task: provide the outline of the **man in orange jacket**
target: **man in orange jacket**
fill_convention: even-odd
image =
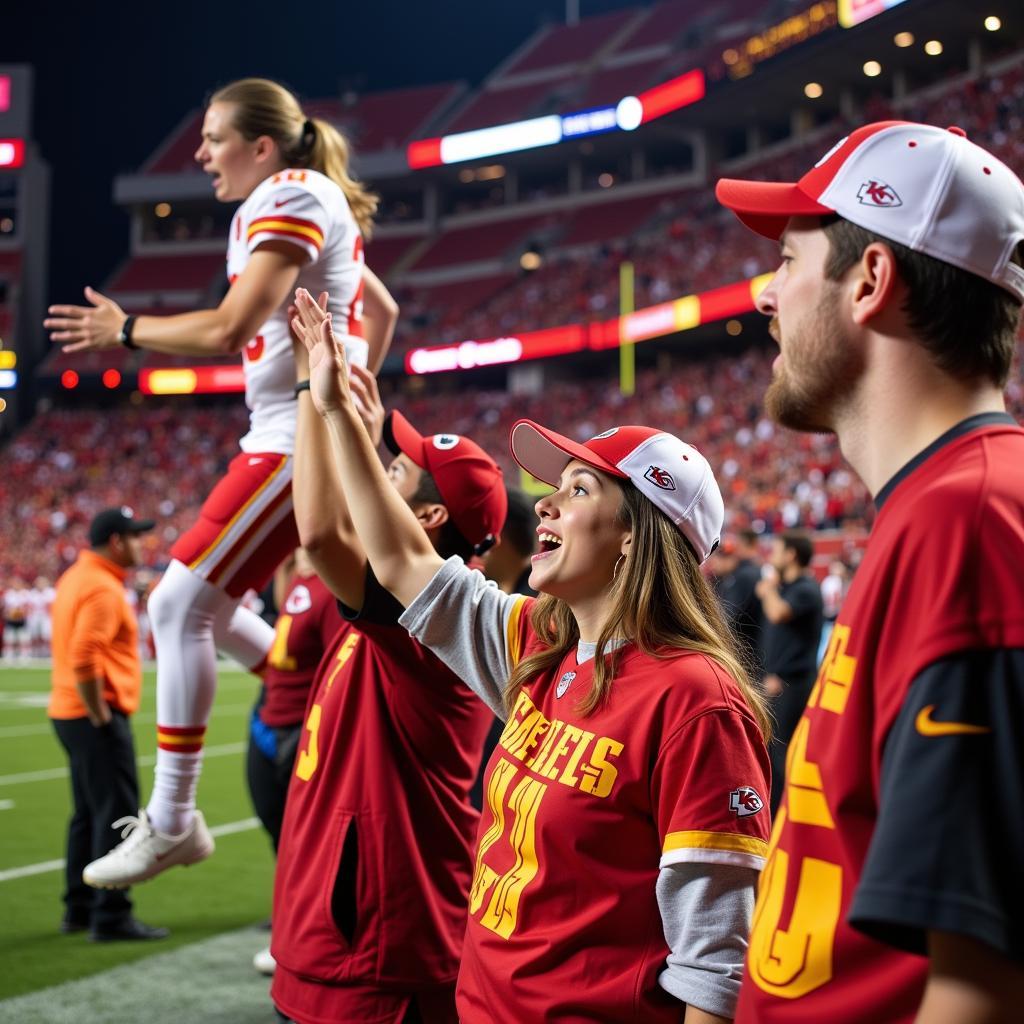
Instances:
[[[131,826],[140,802],[130,715],[138,709],[142,677],[136,617],[126,600],[124,582],[127,570],[139,563],[141,554],[140,534],[154,528],[154,521],[136,519],[130,507],[105,509],[92,520],[89,533],[90,545],[58,581],[53,609],[52,689],[48,713],[69,759],[74,807],[67,839],[65,910],[61,931],[72,932],[89,929],[91,941],[161,939],[169,934],[167,929],[148,926],[132,917],[132,902],[125,890],[99,890],[88,887],[81,878],[84,865],[108,852],[120,839],[109,823]]]

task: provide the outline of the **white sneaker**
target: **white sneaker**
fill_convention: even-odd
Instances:
[[[269,946],[256,953],[253,958],[253,965],[256,971],[263,975],[272,976],[275,972],[276,966],[276,962],[271,954]]]
[[[89,886],[112,889],[123,888],[149,879],[169,868],[178,865],[186,866],[200,862],[213,854],[215,844],[201,812],[196,811],[190,828],[178,836],[166,835],[155,830],[149,822],[145,810],[140,809],[138,817],[127,816],[113,823],[113,829],[124,827],[122,833],[123,841],[105,856],[88,864],[83,872],[83,879]]]

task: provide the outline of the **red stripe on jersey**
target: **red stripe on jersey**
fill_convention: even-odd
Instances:
[[[251,240],[254,235],[264,231],[270,231],[274,233],[282,233],[294,232],[309,238],[318,248],[322,245],[324,238],[324,232],[317,223],[306,219],[284,215],[274,215],[257,218],[249,225],[247,238]]]
[[[268,505],[258,517],[221,559],[218,565],[207,574],[207,581],[214,585],[218,585],[224,573],[231,565],[236,556],[251,540],[254,534],[265,525],[268,520],[279,510],[282,504],[291,500],[291,490],[289,486],[280,492]]]

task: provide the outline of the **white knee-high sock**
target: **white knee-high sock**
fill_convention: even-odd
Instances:
[[[232,610],[236,600],[191,572],[185,565],[174,559],[147,602],[157,654],[157,721],[158,743],[154,788],[146,811],[154,827],[164,833],[179,834],[189,827],[194,813],[196,788],[201,770],[203,739],[216,688],[216,655],[214,639],[214,620],[225,609]]]
[[[213,627],[216,649],[233,658],[249,670],[257,672],[261,670],[272,648],[275,632],[259,615],[247,608],[238,605],[222,607],[216,614]]]

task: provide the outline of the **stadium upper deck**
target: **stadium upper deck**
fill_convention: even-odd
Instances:
[[[836,4],[771,3],[747,0],[698,9],[688,0],[673,0],[647,8],[631,8],[568,26],[544,26],[496,67],[479,89],[449,83],[314,103],[311,108],[349,131],[382,197],[382,222],[367,249],[368,260],[402,299],[403,321],[388,373],[401,369],[401,350],[605,318],[617,311],[617,264],[628,256],[636,265],[638,308],[753,276],[772,267],[774,250],[741,232],[708,201],[713,177],[722,170],[779,175],[828,145],[855,119],[899,116],[961,124],[1015,167],[1022,165],[1019,119],[1024,32],[1021,16],[1008,14],[998,35],[979,28],[948,41],[946,54],[932,58],[893,46],[893,31],[922,24],[923,5],[913,0],[848,32],[836,26]],[[186,117],[136,176],[120,186],[136,218],[134,250],[106,287],[129,310],[165,311],[217,301],[224,287],[221,265],[225,211],[210,199],[208,184],[191,161],[200,123],[196,113]],[[415,138],[532,113],[610,102],[692,67],[707,68],[707,99],[632,133],[600,135],[527,153],[414,173],[380,161]],[[140,366],[165,365],[167,360],[114,353],[99,359],[53,355],[42,371],[52,381],[71,368],[84,378],[115,367],[128,387]],[[750,115],[768,96],[797,91],[810,75],[827,81],[841,52],[845,68],[818,103],[794,99],[752,124]],[[885,74],[868,80],[855,68],[860,51],[886,54]],[[964,25],[962,8],[942,2],[930,6],[930,24]],[[525,276],[519,261],[526,249],[540,256],[540,270]],[[525,107],[510,101],[530,95]]]

